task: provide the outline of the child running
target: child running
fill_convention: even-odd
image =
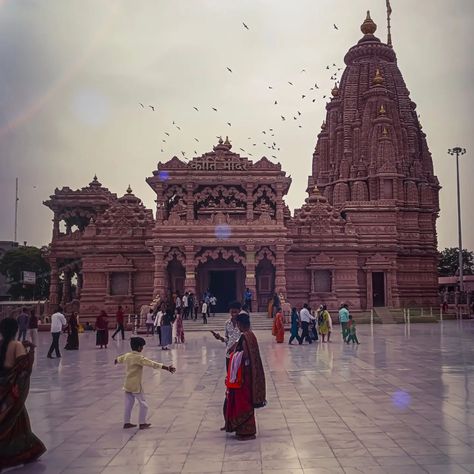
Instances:
[[[126,366],[126,374],[123,388],[125,392],[124,429],[133,428],[138,425],[130,423],[132,409],[136,398],[139,404],[139,429],[146,429],[152,425],[146,422],[146,418],[148,410],[148,406],[145,400],[142,385],[142,372],[145,365],[153,368],[166,370],[173,374],[177,370],[172,366],[165,366],[164,364],[145,358],[141,353],[146,343],[144,339],[140,337],[133,337],[129,340],[132,351],[117,357],[113,363],[124,363]]]
[[[355,342],[358,346],[360,344],[357,337],[356,330],[356,325],[354,320],[353,319],[352,315],[349,315],[349,320],[347,328],[349,335],[347,336],[346,343],[349,344],[351,340],[353,344]]]

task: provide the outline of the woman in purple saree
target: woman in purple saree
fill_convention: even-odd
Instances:
[[[21,343],[15,340],[18,327],[16,320],[12,318],[6,318],[0,322],[0,332],[2,339],[0,343],[0,471],[5,468],[15,466],[34,461],[40,457],[46,450],[45,445],[32,433],[27,411],[25,407],[25,402],[29,391],[30,377],[34,360],[34,346],[28,342]]]

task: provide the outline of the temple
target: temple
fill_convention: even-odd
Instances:
[[[254,309],[264,311],[273,292],[281,292],[293,305],[326,303],[332,309],[344,300],[355,310],[365,310],[375,307],[431,306],[437,304],[437,248],[436,225],[439,209],[439,183],[433,171],[432,159],[412,101],[399,69],[391,42],[383,43],[375,36],[376,26],[369,14],[361,27],[363,37],[345,56],[346,67],[339,84],[334,86],[314,152],[306,202],[292,214],[284,201],[292,180],[280,166],[264,157],[255,162],[232,151],[231,141],[220,139],[210,152],[185,162],[175,157],[165,163],[160,163],[147,182],[156,194],[156,216],[129,189],[120,199],[96,179],[80,190],[58,189],[45,203],[53,212],[53,234],[48,256],[52,268],[50,298],[51,305],[76,303],[82,315],[95,315],[101,309],[114,310],[119,303],[132,314],[159,294],[162,299],[176,292],[190,291],[198,295],[209,289],[217,296],[219,310],[224,311],[230,299],[241,299],[246,286],[252,290]]]

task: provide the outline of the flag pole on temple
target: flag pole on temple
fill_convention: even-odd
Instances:
[[[386,0],[387,16],[387,32],[388,30],[387,37],[387,44],[391,47],[392,47],[391,28],[391,21],[390,17],[392,12],[391,3],[390,5],[390,0]]]
[[[16,184],[15,191],[16,189],[15,200],[15,207],[14,226],[14,242],[17,242],[17,234],[18,214],[18,203],[19,199],[18,194],[19,183],[19,179],[17,176],[16,180]]]

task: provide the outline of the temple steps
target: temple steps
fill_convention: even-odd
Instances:
[[[218,332],[223,333],[225,322],[229,317],[229,313],[216,313],[216,316],[212,316],[208,318],[208,324],[204,325],[202,322],[202,318],[198,317],[197,321],[191,320],[184,320],[184,327],[185,331],[197,332],[198,331],[210,331],[212,330]],[[260,313],[251,313],[251,321],[252,329],[257,330],[271,330],[273,321],[267,317],[267,313],[262,312]]]

